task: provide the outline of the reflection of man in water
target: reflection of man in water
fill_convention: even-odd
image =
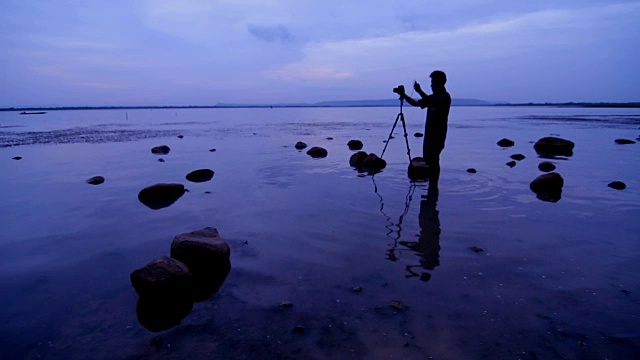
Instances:
[[[438,188],[439,172],[435,172],[430,180],[427,196],[422,199],[420,204],[419,223],[421,229],[418,242],[412,241],[401,241],[400,244],[415,252],[419,257],[420,265],[407,265],[406,268],[409,274],[406,278],[419,276],[420,280],[427,281],[431,278],[431,274],[427,272],[420,274],[413,270],[414,268],[421,267],[427,270],[432,270],[439,265],[439,253],[440,247],[439,243],[441,230],[438,210],[436,209],[439,192]]]
[[[447,131],[448,117],[451,104],[451,98],[445,87],[447,79],[445,73],[441,71],[435,71],[430,74],[433,95],[429,95],[424,92],[418,82],[414,82],[414,90],[421,96],[421,100],[415,100],[404,93],[404,87],[399,93],[401,99],[405,99],[411,106],[418,106],[423,109],[428,108],[425,126],[425,134],[423,142],[423,158],[430,168],[439,171],[440,154],[444,147]]]

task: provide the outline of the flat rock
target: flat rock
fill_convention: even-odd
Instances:
[[[323,158],[327,156],[328,154],[327,150],[321,147],[315,146],[314,146],[307,151],[307,154],[314,158]]]
[[[295,145],[294,147],[299,150],[301,150],[307,147],[307,144],[301,141],[298,141]]]
[[[619,138],[621,139],[615,139],[615,143],[618,144],[634,144],[637,142],[633,141],[634,140]]]
[[[155,210],[170,206],[171,205],[184,194],[185,190],[184,185],[175,183],[160,183],[145,188],[139,192],[138,197],[139,201],[148,207]]]
[[[515,142],[511,140],[506,138],[503,138],[497,142],[497,145],[501,147],[510,147],[514,146]]]
[[[87,178],[86,183],[93,185],[98,185],[104,183],[105,180],[104,177],[100,176],[95,176],[88,179]]]
[[[214,171],[209,169],[198,169],[200,170],[195,170],[186,175],[186,179],[189,181],[198,183],[202,182],[206,182],[211,180],[214,174]]]
[[[534,145],[534,149],[539,155],[546,156],[553,156],[557,155],[568,156],[572,156],[575,144],[571,141],[557,137],[543,137],[537,141]]]
[[[516,161],[510,161],[506,163],[506,165],[512,168],[516,166]]]
[[[165,155],[169,153],[170,151],[170,150],[169,146],[165,145],[160,145],[162,146],[157,146],[152,148],[151,151],[154,154]]]
[[[520,161],[526,158],[525,157],[523,154],[514,154],[509,157],[514,160]]]
[[[547,161],[543,161],[538,165],[538,169],[541,171],[546,172],[550,172],[556,169],[556,166],[552,163]]]
[[[153,260],[140,269],[135,270],[130,274],[130,278],[133,288],[140,297],[162,299],[175,297],[176,294],[183,294],[191,292],[192,282],[192,274],[185,264],[175,259],[166,256],[162,256]]]
[[[11,159],[15,160],[20,160],[23,158],[20,156],[16,156]]]
[[[414,137],[423,137],[424,135],[423,133],[419,132],[415,132],[414,135]]]
[[[347,144],[350,150],[360,150],[363,148],[363,144],[362,141],[353,139],[349,141],[348,142]]]
[[[622,190],[626,189],[626,185],[624,182],[618,181],[613,181],[608,184],[608,187],[618,190]]]
[[[475,173],[478,171],[474,168],[468,168],[467,171],[469,173]]]

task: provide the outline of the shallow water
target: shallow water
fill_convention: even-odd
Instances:
[[[0,111],[0,196],[4,204],[0,217],[0,355],[4,358],[428,358],[446,359],[545,358],[636,358],[640,352],[640,333],[637,324],[640,313],[640,190],[639,145],[616,145],[614,138],[634,139],[640,135],[640,114],[637,109],[600,109],[517,107],[453,107],[439,183],[412,183],[405,177],[408,160],[400,123],[384,155],[389,166],[376,176],[364,176],[348,166],[348,139],[362,139],[368,152],[381,153],[399,109],[390,108],[201,109],[56,111],[27,117]],[[167,255],[174,235],[210,226],[216,227],[231,246],[231,271],[215,297],[197,304],[179,326],[162,332],[149,332],[136,319],[137,296],[130,283],[128,274],[158,256]],[[575,141],[574,156],[552,160],[565,181],[561,199],[555,203],[540,201],[529,189],[529,182],[541,174],[532,142],[549,134]],[[142,188],[160,182],[180,182],[190,190],[167,209],[151,210],[139,202],[136,195]],[[405,109],[411,154],[417,156],[422,142],[412,134],[423,131],[424,111]],[[316,160],[293,147],[296,141],[327,148],[329,156]],[[204,167],[216,171],[210,182],[189,183],[185,174]],[[149,149],[166,143],[172,149],[168,155],[153,155]],[[505,165],[516,152],[527,156],[512,168]],[[505,137],[515,141],[515,147],[503,149],[495,143]],[[107,181],[95,187],[84,180],[101,174]],[[616,191],[606,185],[615,180],[626,182],[626,190]],[[401,311],[388,306],[394,300],[404,305]],[[283,300],[294,304],[289,308],[278,307]],[[293,332],[295,325],[304,326],[304,333]]]

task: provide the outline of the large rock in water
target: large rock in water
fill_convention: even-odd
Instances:
[[[564,184],[564,180],[558,173],[554,172],[550,172],[539,176],[533,180],[530,184],[530,189],[537,195],[538,199],[545,201],[556,202],[560,200],[561,196],[562,188]]]
[[[206,182],[212,179],[214,173],[215,172],[209,169],[200,169],[198,170],[193,171],[186,175],[186,179],[192,182],[196,182],[197,183],[202,182]]]
[[[315,146],[314,146],[307,151],[307,154],[314,158],[323,158],[327,156],[328,154],[327,150],[321,147]]]
[[[386,161],[375,154],[371,153],[368,155],[362,160],[361,167],[368,170],[381,170],[385,168],[386,166]]]
[[[556,137],[545,137],[540,139],[534,144],[534,148],[537,153],[542,156],[553,156],[557,155],[566,156],[572,156],[575,144],[571,141],[564,139]]]
[[[192,275],[189,269],[184,263],[166,256],[162,256],[153,260],[143,267],[134,271],[130,274],[130,278],[132,285],[136,292],[140,297],[160,299],[172,298],[182,294],[190,294],[192,289]]]
[[[170,148],[166,145],[160,145],[162,146],[157,146],[152,148],[151,151],[154,154],[166,155],[167,154],[170,152]]]
[[[350,150],[360,150],[363,148],[363,144],[362,141],[358,140],[352,139],[347,144]]]
[[[182,184],[172,183],[160,183],[145,188],[139,192],[138,197],[139,201],[148,207],[155,210],[170,206],[185,193],[185,189]]]
[[[175,236],[171,245],[171,257],[179,260],[186,264],[187,266],[195,276],[201,276],[210,274],[227,267],[229,261],[230,249],[225,240],[220,237],[217,229],[211,227],[207,227],[203,229],[187,233],[180,234]]]

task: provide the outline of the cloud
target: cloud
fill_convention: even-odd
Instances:
[[[248,25],[247,29],[252,35],[261,40],[268,42],[278,42],[285,43],[293,41],[294,37],[284,25],[264,26]]]
[[[633,29],[635,19],[640,18],[640,3],[630,3],[571,10],[550,10],[534,12],[448,30],[424,31],[413,31],[383,36],[337,41],[309,42],[302,49],[304,55],[302,60],[266,71],[265,76],[294,81],[302,80],[331,82],[336,79],[357,78],[370,82],[367,77],[373,74],[380,76],[398,74],[400,68],[408,73],[418,71],[422,74],[430,68],[440,68],[462,64],[473,67],[473,63],[548,52],[553,57],[553,52],[601,41],[606,37],[627,36],[618,34],[612,29],[621,29],[639,34],[639,29]]]

